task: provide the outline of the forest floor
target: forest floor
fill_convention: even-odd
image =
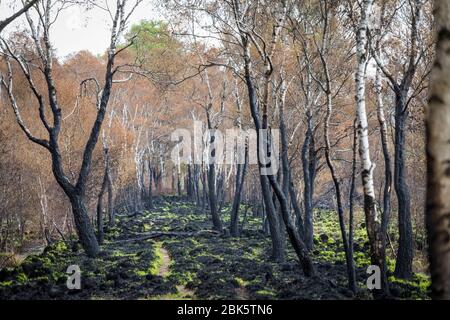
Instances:
[[[248,216],[241,237],[235,238],[210,232],[200,232],[211,228],[211,220],[191,203],[177,197],[161,197],[155,204],[155,208],[130,215],[119,215],[116,226],[107,230],[100,254],[95,260],[88,258],[76,242],[57,242],[46,248],[42,254],[29,256],[17,267],[0,270],[0,299],[184,299],[371,299],[371,294],[366,288],[366,268],[369,263],[367,238],[363,226],[358,225],[355,232],[355,260],[357,268],[358,293],[354,295],[347,289],[344,257],[336,215],[331,212],[318,213],[315,218],[315,245],[313,257],[317,275],[310,278],[304,277],[293,252],[287,244],[287,262],[278,265],[270,260],[271,241],[261,229],[262,223],[259,217]],[[425,275],[415,274],[413,281],[397,280],[390,275],[392,298],[411,299],[427,299],[429,280]],[[68,290],[66,284],[67,276],[66,271],[69,265],[78,265],[81,270],[81,290]],[[143,240],[155,232],[174,233]],[[227,225],[229,215],[224,207],[223,221]]]

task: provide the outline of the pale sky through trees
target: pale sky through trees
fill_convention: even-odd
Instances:
[[[108,46],[111,22],[107,12],[95,7],[87,11],[79,6],[73,6],[62,11],[59,17],[53,27],[52,34],[52,42],[59,58],[63,58],[70,54],[83,50],[88,50],[94,54],[102,54]],[[130,25],[138,22],[143,19],[149,20],[156,19],[164,19],[156,11],[152,1],[145,1],[133,14],[130,20]],[[0,21],[17,10],[19,1],[17,0],[0,0]],[[25,20],[25,15],[17,19],[3,31],[7,33],[17,29],[21,30]],[[106,0],[112,4],[116,1]]]

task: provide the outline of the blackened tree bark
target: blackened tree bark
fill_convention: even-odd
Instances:
[[[107,182],[108,203],[108,209],[109,225],[110,227],[114,226],[115,222],[115,218],[114,197],[114,190],[111,175],[111,171],[109,167],[110,166],[108,166],[106,174]]]
[[[235,190],[231,213],[230,231],[231,235],[235,237],[239,236],[239,212],[242,194],[245,177],[247,169],[248,159],[248,150],[246,147],[245,152],[245,157],[244,164],[237,163],[237,170],[235,180],[236,178],[235,185]]]
[[[290,241],[296,253],[305,274],[305,275],[310,276],[314,274],[314,269],[309,255],[309,251],[307,247],[300,237],[300,234],[294,226],[290,213],[290,203],[289,199],[290,195],[289,190],[291,183],[290,184],[291,173],[288,155],[288,145],[286,129],[284,117],[284,111],[285,97],[287,90],[286,80],[284,78],[284,73],[282,69],[281,78],[279,100],[279,121],[280,129],[281,151],[281,156],[282,172],[283,178],[280,186],[278,181],[275,180],[273,175],[269,175],[269,180],[280,204],[280,209],[282,217],[282,221],[287,232]],[[263,123],[264,129],[268,127]],[[294,193],[294,197],[296,198],[296,194]]]
[[[430,269],[432,284],[432,298],[450,300],[450,165],[450,146],[449,142],[450,134],[450,3],[446,0],[436,0],[434,11],[436,26],[437,41],[435,62],[431,74],[431,89],[426,121],[427,133],[427,189],[426,212],[426,223],[428,235]]]
[[[200,173],[200,165],[198,164],[194,164],[193,172],[194,180],[194,188],[195,192],[196,204],[197,207],[201,207],[201,196],[199,187]]]
[[[314,208],[313,203],[314,186],[317,164],[315,145],[315,141],[312,114],[310,107],[307,111],[307,129],[301,153],[304,183],[304,223],[304,228],[303,232],[306,245],[311,250],[313,246],[313,236],[314,232],[313,223],[313,212]]]
[[[78,194],[74,194],[69,197],[72,208],[72,212],[74,216],[75,229],[77,230],[78,238],[84,249],[87,255],[91,257],[95,257],[98,253],[99,249],[97,240],[93,231],[84,199]]]
[[[402,91],[396,94],[395,105],[395,137],[394,148],[395,152],[394,157],[394,185],[398,200],[398,217],[399,243],[395,271],[395,275],[400,278],[412,278],[413,247],[412,228],[410,202],[411,202],[410,191],[407,180],[406,147],[406,131],[408,112],[405,108],[405,102],[407,91]]]
[[[296,230],[292,221],[289,210],[289,202],[279,184],[275,179],[273,175],[267,175],[268,179],[275,193],[280,204],[280,209],[285,227],[290,241],[298,258],[303,271],[306,276],[313,276],[315,272],[307,247],[301,239],[297,229]]]
[[[284,248],[279,226],[279,221],[274,204],[272,200],[272,195],[267,175],[260,174],[260,180],[263,199],[265,206],[266,214],[269,226],[270,233],[272,241],[272,257],[274,260],[279,262],[284,261]],[[258,109],[259,109],[257,99],[256,92],[251,75],[251,61],[248,43],[248,38],[243,37],[243,40],[245,44],[246,51],[245,58],[246,62],[245,75],[246,82],[252,114],[257,132],[262,128],[261,122]],[[257,134],[257,146],[260,147],[260,134]],[[260,164],[260,156],[258,151],[258,160]]]
[[[314,274],[314,270],[311,259],[308,251],[302,240],[300,239],[298,231],[294,227],[289,212],[288,200],[273,175],[260,174],[264,200],[266,204],[266,209],[268,213],[269,226],[273,242],[275,249],[280,249],[283,245],[278,219],[271,196],[269,186],[269,182],[272,187],[279,201],[283,220],[290,240],[298,257],[305,275],[310,276]],[[245,76],[249,97],[251,112],[257,132],[257,145],[260,149],[262,135],[260,130],[265,129],[263,125],[264,119],[262,123],[259,114],[259,108],[256,93],[251,75],[251,61],[248,43],[248,38],[242,34],[242,39],[244,46]],[[258,150],[258,160],[261,166],[260,150]],[[274,252],[281,256],[285,252]],[[264,117],[268,117],[265,113]]]
[[[109,151],[106,147],[104,150],[104,158],[105,156],[104,164],[105,166],[103,179],[100,191],[98,196],[97,203],[97,240],[99,244],[103,244],[104,234],[104,225],[103,202],[103,197],[108,185],[109,160]]]
[[[148,191],[148,200],[147,202],[150,210],[154,208],[153,199],[153,169],[151,164],[151,160],[149,158],[148,163],[148,176],[149,180]]]
[[[291,172],[289,172],[289,181],[290,179],[289,188],[289,195],[293,211],[294,211],[297,224],[297,228],[300,235],[300,236],[304,242],[305,241],[304,236],[304,221],[302,215],[302,210],[300,204],[298,203],[297,196],[297,192],[296,192],[292,178]],[[308,250],[310,250],[310,247],[309,249],[307,245]]]
[[[201,171],[202,187],[202,212],[205,211],[207,204],[208,199],[207,192],[207,184],[206,171],[203,167]]]
[[[143,204],[145,203],[145,199],[147,198],[147,191],[145,187],[145,166],[146,162],[143,156],[140,160],[141,165],[140,166],[141,168],[138,174],[140,181],[140,182],[138,185],[138,186],[140,190],[140,203]]]
[[[192,165],[188,163],[187,168],[186,187],[187,195],[188,199],[192,200],[194,191],[193,190],[193,185],[192,168],[191,170]]]
[[[181,196],[182,194],[181,177],[181,171],[180,164],[177,164],[177,190],[178,196]]]
[[[215,164],[209,164],[207,176],[208,180],[208,196],[211,216],[214,230],[221,231],[222,231],[222,224],[218,210],[217,202],[216,185],[216,179]]]

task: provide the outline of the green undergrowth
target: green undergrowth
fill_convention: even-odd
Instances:
[[[314,255],[317,260],[337,264],[345,265],[345,255],[342,243],[339,224],[337,214],[333,211],[316,210],[314,218],[315,235],[314,238]],[[396,279],[393,275],[395,267],[395,257],[391,248],[387,248],[387,254],[388,278],[393,296],[397,298],[410,299],[428,299],[429,295],[430,277],[422,273],[414,273],[413,278],[409,280]],[[354,261],[358,272],[363,275],[368,266],[371,265],[369,253],[369,243],[364,221],[363,213],[356,213],[354,225]],[[360,284],[362,286],[365,284],[363,280]],[[391,238],[393,236],[391,231]]]

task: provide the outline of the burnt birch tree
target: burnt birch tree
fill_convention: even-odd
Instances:
[[[381,230],[381,223],[376,206],[373,173],[375,166],[370,157],[370,150],[368,124],[365,99],[366,91],[366,70],[369,59],[368,42],[369,16],[371,15],[373,2],[372,0],[363,0],[359,7],[358,18],[355,25],[356,41],[356,51],[357,67],[355,75],[355,92],[357,127],[357,131],[361,169],[361,174],[364,196],[364,208],[367,232],[369,238],[371,262],[380,268],[381,272],[381,295],[388,294],[388,287],[385,263],[385,252],[384,241],[382,240],[383,234]]]

